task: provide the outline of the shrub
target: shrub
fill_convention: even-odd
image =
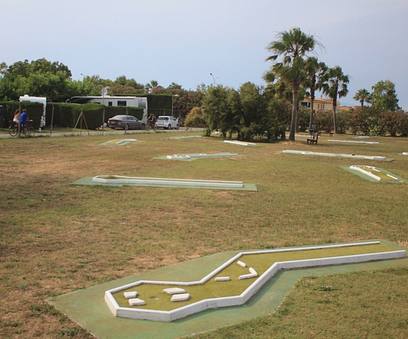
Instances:
[[[304,131],[308,131],[309,127],[310,117],[310,108],[304,107],[305,106],[300,106],[298,112],[298,121],[299,131],[304,132]]]
[[[317,111],[314,120],[314,124],[315,124],[318,131],[325,131],[326,133],[330,133],[333,127],[333,116],[332,111]]]
[[[199,107],[194,107],[187,115],[184,124],[185,122],[185,127],[205,127],[205,122],[203,116],[203,112],[201,108]]]

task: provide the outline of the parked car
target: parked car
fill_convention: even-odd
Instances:
[[[179,128],[179,124],[178,119],[177,119],[172,116],[159,116],[156,122],[156,127],[159,128],[173,129],[177,129]]]
[[[118,115],[108,119],[107,126],[113,129],[117,128],[121,128],[126,130],[131,129],[140,129],[144,130],[145,128],[145,124],[143,121],[139,120],[133,116],[129,115]]]

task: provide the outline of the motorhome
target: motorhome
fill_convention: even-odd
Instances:
[[[40,121],[40,128],[42,128],[45,126],[46,122],[46,109],[47,101],[46,97],[38,97],[26,95],[18,97],[20,102],[26,101],[42,103],[43,105],[43,114]]]
[[[96,103],[108,106],[115,106],[142,107],[144,111],[142,121],[146,122],[148,114],[148,105],[146,97],[126,96],[112,96],[107,95],[103,96],[75,96],[70,99],[70,103],[84,104],[85,103]]]

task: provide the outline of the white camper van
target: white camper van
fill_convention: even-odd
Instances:
[[[47,101],[46,97],[37,97],[26,95],[18,97],[20,102],[21,102],[25,101],[43,103],[43,114],[41,118],[40,124],[40,128],[44,127],[46,124],[46,101]]]
[[[112,96],[107,95],[103,96],[75,96],[70,99],[70,103],[84,104],[85,103],[96,103],[101,104],[107,106],[142,107],[144,111],[142,121],[146,123],[148,112],[148,105],[146,97],[126,96]]]

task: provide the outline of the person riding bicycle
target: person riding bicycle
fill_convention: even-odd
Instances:
[[[14,114],[13,121],[17,126],[18,127],[20,123],[20,111],[21,110],[17,109]]]
[[[152,127],[154,127],[155,126],[156,118],[153,113],[151,113],[147,120],[148,124]]]
[[[23,131],[24,135],[28,134],[27,133],[27,124],[28,116],[26,112],[26,109],[23,109],[23,112],[20,117],[20,125]]]

